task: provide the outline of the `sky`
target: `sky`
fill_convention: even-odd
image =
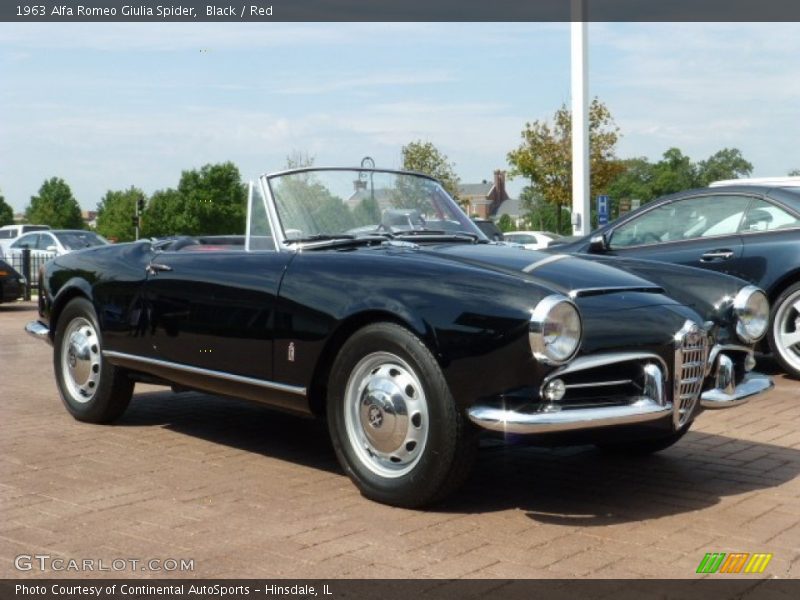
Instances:
[[[367,155],[380,167],[400,167],[402,146],[417,139],[432,142],[449,157],[464,184],[490,179],[495,168],[507,169],[506,153],[518,145],[525,122],[546,119],[570,99],[570,24],[561,23],[367,23],[359,24],[233,23],[0,23],[0,192],[16,211],[22,211],[47,177],[63,177],[84,209],[94,209],[107,190],[138,186],[148,193],[177,185],[181,171],[216,162],[234,161],[245,180],[285,167],[287,155],[297,151],[313,156],[317,165],[355,166]],[[698,161],[725,147],[737,147],[754,166],[753,176],[780,176],[800,165],[800,23],[660,24],[636,23],[593,23],[589,25],[589,90],[609,107],[622,133],[617,156],[657,159],[670,147],[676,147]],[[524,183],[515,179],[509,188],[514,196]]]

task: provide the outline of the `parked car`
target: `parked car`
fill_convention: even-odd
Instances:
[[[532,231],[513,231],[504,233],[504,237],[505,241],[516,243],[521,245],[527,249],[535,250],[540,249],[547,248],[552,242],[561,236],[550,232]]]
[[[505,235],[494,222],[489,219],[474,218],[473,221],[479,230],[491,241],[500,242],[505,240]]]
[[[65,254],[69,252],[90,247],[110,244],[105,238],[91,231],[81,230],[50,230],[48,231],[37,231],[24,234],[11,243],[7,252],[7,256],[12,258],[20,256],[24,248],[30,249],[33,257],[50,257]]]
[[[671,262],[729,274],[748,280],[766,292],[772,306],[769,330],[761,349],[771,351],[784,370],[796,378],[800,378],[800,186],[782,180],[781,186],[766,186],[748,182],[741,185],[715,185],[709,188],[695,189],[657,199],[577,241],[554,248],[555,253],[578,252],[609,256],[631,257]]]
[[[20,224],[15,224],[13,225],[7,225],[0,227],[0,258],[5,257],[9,245],[20,236],[26,233],[33,231],[49,230],[50,226],[44,225]]]
[[[22,275],[17,272],[13,267],[3,260],[0,260],[0,303],[5,302],[13,302],[22,296],[24,291],[24,285],[25,281]]]
[[[650,453],[677,443],[703,409],[731,407],[773,387],[770,378],[753,372],[753,345],[767,330],[768,304],[764,293],[737,278],[661,263],[593,257],[557,256],[491,243],[436,180],[418,174],[372,169],[308,168],[267,175],[250,187],[244,248],[212,239],[209,252],[175,239],[103,246],[57,257],[42,268],[39,319],[26,324],[27,332],[53,344],[56,385],[67,410],[78,420],[99,423],[113,422],[126,410],[136,381],[156,382],[256,401],[297,414],[326,416],[333,447],[344,470],[367,498],[414,508],[442,499],[464,480],[476,455],[478,430],[546,445],[592,443],[619,453]],[[367,177],[376,191],[352,203],[353,184]]]

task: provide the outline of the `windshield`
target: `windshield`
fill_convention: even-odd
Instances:
[[[385,171],[349,169],[309,169],[281,173],[267,178],[285,240],[290,243],[302,240],[343,237],[362,237],[378,235],[402,237],[409,235],[430,236],[465,235],[481,240],[485,238],[455,202],[436,181],[420,175]]]
[[[72,232],[59,232],[54,234],[62,244],[66,250],[76,250],[89,247],[109,244],[109,242],[100,236],[92,232],[86,231],[76,231]]]

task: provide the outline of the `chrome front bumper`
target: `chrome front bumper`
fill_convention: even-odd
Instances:
[[[39,321],[30,321],[25,326],[25,331],[34,338],[51,343],[50,335],[50,331],[48,327]]]
[[[638,424],[670,417],[675,413],[674,405],[667,400],[663,384],[664,375],[655,363],[650,363],[645,379],[645,388],[650,395],[634,398],[627,404],[620,406],[600,406],[596,408],[563,408],[554,403],[541,410],[528,412],[492,406],[473,406],[468,411],[469,419],[481,427],[493,431],[516,434],[530,434],[573,431],[612,426]],[[723,354],[714,354],[716,369],[714,373],[716,387],[700,394],[699,402],[703,408],[717,409],[737,406],[748,401],[750,397],[770,390],[773,386],[772,380],[767,376],[755,372],[747,373],[738,385],[733,385],[733,363]]]

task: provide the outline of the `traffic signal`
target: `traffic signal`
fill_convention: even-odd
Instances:
[[[142,196],[140,196],[137,201],[137,204],[138,212],[141,213],[144,211],[145,207],[145,198]]]
[[[132,224],[135,228],[136,227],[139,225],[139,217],[137,216],[133,216],[132,219]]]

